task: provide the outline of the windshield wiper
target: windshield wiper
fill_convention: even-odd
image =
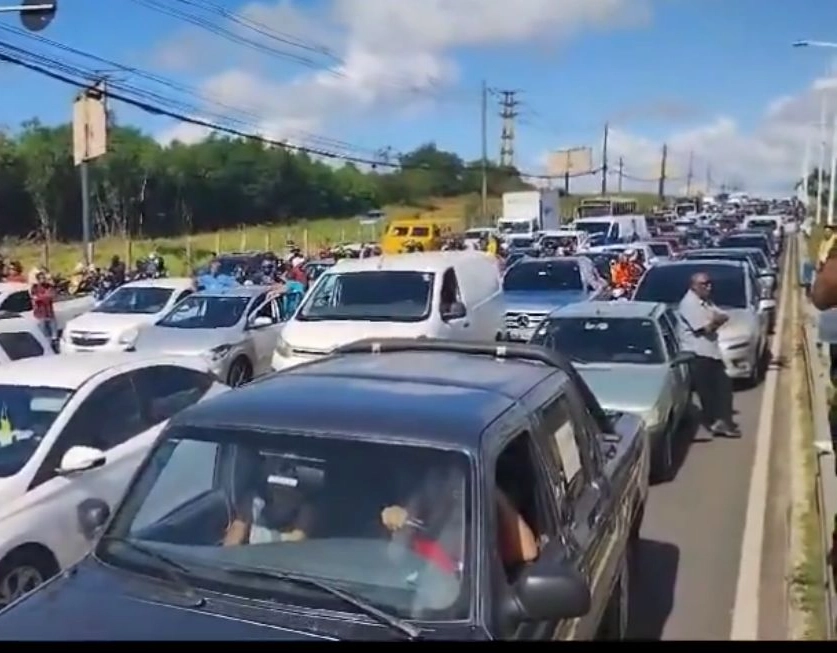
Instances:
[[[189,599],[194,599],[193,607],[202,607],[207,599],[196,594],[193,587],[185,580],[184,575],[188,575],[191,571],[188,567],[149,547],[136,541],[121,536],[103,535],[100,541],[120,543],[130,549],[158,562],[162,563],[162,569],[171,581],[180,588]]]
[[[220,570],[231,575],[246,576],[290,582],[315,588],[357,608],[367,615],[372,617],[381,623],[405,635],[411,640],[416,639],[420,634],[420,629],[406,621],[374,606],[362,598],[318,579],[286,572],[246,567],[221,567]]]

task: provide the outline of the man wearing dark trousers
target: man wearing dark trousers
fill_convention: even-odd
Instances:
[[[718,340],[718,331],[730,318],[711,301],[712,282],[706,273],[697,273],[692,276],[689,289],[678,306],[678,320],[682,350],[695,353],[691,366],[692,384],[700,401],[705,425],[713,436],[740,437],[740,431],[733,421],[733,395],[732,384],[726,373]]]

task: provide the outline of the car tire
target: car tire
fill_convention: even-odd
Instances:
[[[4,608],[10,603],[39,586],[54,576],[60,571],[57,563],[50,553],[31,548],[20,548],[9,553],[0,563],[0,608]]]
[[[673,468],[674,449],[673,442],[674,436],[671,416],[669,417],[664,428],[662,437],[652,452],[652,457],[650,473],[650,481],[655,484],[667,482],[671,480]]]
[[[250,382],[253,377],[253,371],[250,363],[245,357],[238,357],[232,364],[228,372],[227,379],[227,384],[231,387],[238,387]]]
[[[625,640],[628,636],[630,605],[631,552],[634,544],[629,540],[626,544],[626,551],[620,564],[619,574],[610,597],[601,622],[597,639],[613,641]]]

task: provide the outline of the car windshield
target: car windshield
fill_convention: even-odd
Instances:
[[[463,452],[352,439],[293,435],[231,428],[188,427],[173,427],[156,446],[135,478],[96,553],[108,563],[164,577],[165,571],[148,555],[139,555],[136,548],[120,544],[119,537],[128,539],[187,568],[189,584],[214,588],[226,594],[288,602],[303,609],[347,610],[345,603],[309,585],[234,573],[235,569],[254,569],[312,579],[336,587],[400,618],[440,621],[466,619],[470,612],[472,514],[471,461]],[[375,482],[358,482],[368,478],[371,460],[375,465]]]
[[[590,363],[613,363],[660,364],[666,362],[656,324],[650,319],[592,317],[562,317],[549,319],[545,324],[541,325],[533,338],[532,343],[555,348],[579,364]]]
[[[517,237],[509,240],[509,246],[513,249],[524,249],[531,248],[534,243],[534,239],[529,237],[523,238]]]
[[[187,297],[176,305],[167,315],[157,322],[157,326],[187,329],[198,329],[227,328],[236,325],[241,319],[250,301],[250,297],[244,296],[233,296],[203,295],[197,294]]]
[[[349,272],[330,272],[323,275],[303,304],[296,319],[304,321],[325,320],[361,320],[395,322],[418,322],[426,319],[431,310],[435,274],[426,272],[383,270]]]
[[[574,261],[524,261],[508,269],[503,280],[503,290],[508,291],[547,291],[582,290],[582,285],[580,269],[578,263]]]
[[[761,219],[757,220],[752,220],[748,221],[747,226],[748,229],[756,229],[775,230],[777,227],[777,221],[770,219]]]
[[[655,256],[662,257],[667,257],[669,254],[669,246],[664,243],[650,243],[649,247],[651,251]]]
[[[577,220],[573,225],[573,230],[582,231],[588,234],[605,234],[610,230],[611,222],[607,221],[589,221]]]
[[[533,225],[528,221],[502,221],[498,223],[498,228],[501,233],[506,234],[526,233],[530,233]]]
[[[767,242],[764,238],[756,236],[755,237],[745,236],[730,236],[720,240],[718,244],[719,248],[756,248],[763,251],[768,248]]]
[[[163,309],[173,293],[173,289],[157,287],[121,287],[111,294],[91,312],[100,313],[125,314],[152,314],[157,313]]]
[[[706,273],[712,283],[711,299],[714,303],[723,308],[747,308],[747,298],[744,269],[739,266],[695,262],[694,264],[651,267],[641,280],[634,294],[633,300],[665,303],[670,305],[679,303],[689,288],[691,276],[697,273]]]
[[[8,478],[19,472],[35,452],[44,436],[74,392],[68,389],[11,385],[0,385],[0,478]]]

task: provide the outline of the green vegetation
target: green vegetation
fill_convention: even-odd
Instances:
[[[173,271],[183,273],[218,249],[282,247],[288,239],[312,249],[340,241],[369,240],[377,235],[354,216],[382,207],[389,217],[418,216],[457,222],[460,227],[487,223],[500,211],[498,197],[505,191],[530,189],[517,170],[488,166],[489,216],[483,216],[480,198],[481,166],[428,143],[393,160],[397,167],[364,170],[350,162],[337,166],[308,155],[247,140],[215,136],[190,146],[177,142],[165,148],[135,128],[114,124],[109,131],[109,153],[90,165],[91,216],[95,241],[95,258],[100,264],[114,254],[134,259],[156,249],[166,256]],[[33,120],[24,124],[16,135],[0,134],[0,226],[4,254],[30,264],[45,262],[55,271],[66,272],[82,258],[80,176],[72,161],[72,137],[70,125],[48,127]],[[563,199],[562,214],[571,216],[580,199],[576,195]],[[636,197],[645,211],[657,202],[653,194]]]

